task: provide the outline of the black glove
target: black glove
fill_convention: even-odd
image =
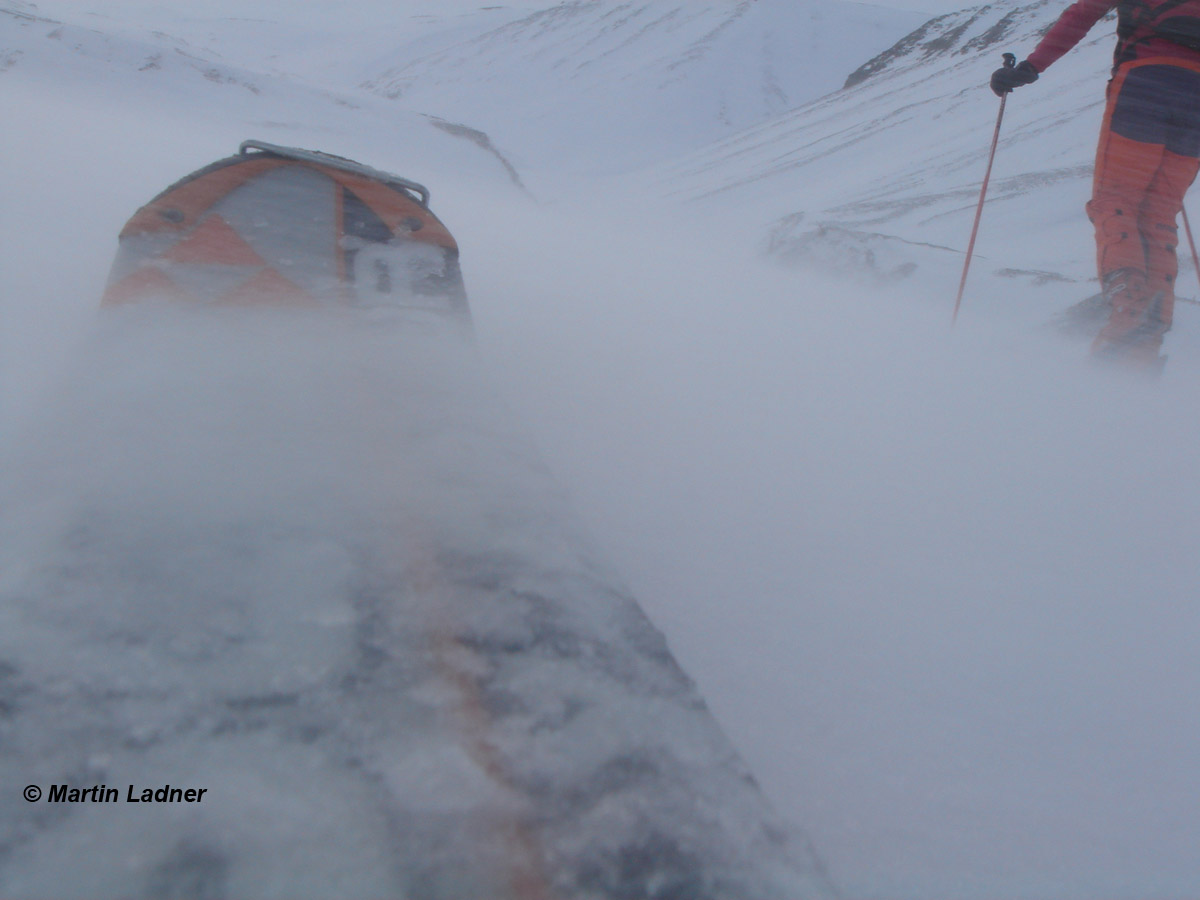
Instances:
[[[990,80],[990,87],[997,96],[1010,92],[1016,87],[1031,83],[1038,79],[1039,73],[1029,61],[1025,60],[1014,66],[1006,65],[993,73]]]

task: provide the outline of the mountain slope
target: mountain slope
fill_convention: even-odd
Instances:
[[[923,263],[947,270],[937,276],[942,282],[956,265],[935,248],[964,249],[997,111],[997,100],[986,87],[988,76],[1001,63],[1001,52],[1028,53],[1061,11],[1061,4],[1042,0],[1033,4],[1001,3],[935,18],[853,72],[841,90],[660,169],[657,189],[673,198],[746,211],[748,227],[779,257],[835,266],[860,265],[870,250],[882,257],[872,275],[886,275],[905,263]],[[1092,253],[1082,209],[1090,188],[1091,163],[1113,43],[1112,22],[1101,22],[1083,42],[1036,83],[1013,93],[1006,110],[979,250],[987,258],[991,234],[1003,236],[1004,253],[997,266],[1031,273],[1022,283],[1057,276],[1073,280],[1090,278]]]
[[[761,121],[839,86],[856,63],[883,48],[921,19],[915,14],[852,3],[809,0],[749,0],[681,3],[676,0],[574,0],[540,10],[486,32],[445,45],[446,40],[417,40],[370,64],[376,73],[364,79],[364,88],[396,99],[411,108],[435,110],[475,123],[495,133],[525,159],[553,168],[620,171],[673,154]]]
[[[221,62],[243,62],[263,74],[276,74],[342,91],[355,85],[362,62],[396,50],[397,46],[436,35],[438,40],[456,40],[494,28],[548,5],[544,0],[489,5],[473,0],[444,0],[433,8],[389,0],[361,0],[352,6],[310,5],[299,15],[291,0],[212,0],[184,5],[137,0],[111,0],[96,8],[69,0],[38,0],[35,7],[41,15],[111,34],[139,37],[151,31],[186,44],[193,53]]]
[[[193,46],[187,40],[159,31],[113,26],[104,18],[73,13],[87,25],[41,15],[34,5],[7,1],[0,4],[0,70],[15,104],[25,94],[32,108],[40,92],[63,89],[67,103],[89,95],[94,108],[135,108],[147,117],[146,103],[154,103],[154,116],[183,121],[199,109],[196,120],[201,122],[212,108],[221,109],[219,132],[206,131],[213,136],[191,158],[198,163],[224,152],[250,133],[282,143],[313,143],[337,133],[344,153],[364,152],[388,166],[388,153],[358,143],[370,132],[357,124],[365,117],[385,117],[394,130],[406,136],[405,155],[394,164],[421,178],[420,170],[439,160],[489,180],[497,175],[510,182],[513,173],[470,129],[456,133],[445,121],[402,110],[369,95],[310,85],[259,68],[250,49],[225,57]]]

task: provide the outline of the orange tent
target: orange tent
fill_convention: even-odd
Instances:
[[[469,319],[455,239],[429,208],[429,192],[423,186],[337,156],[247,140],[235,156],[218,161],[182,179],[138,210],[124,227],[103,302],[108,305],[150,300],[168,300],[210,304],[279,303],[428,309]]]

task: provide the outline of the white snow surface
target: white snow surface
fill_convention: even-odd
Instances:
[[[1088,365],[1084,347],[1044,327],[1057,312],[1095,290],[1084,204],[1111,43],[1111,22],[1010,101],[963,310],[954,329],[948,323],[998,103],[984,85],[1004,49],[1024,56],[1061,5],[998,3],[935,20],[848,90],[835,87],[914,24],[855,4],[821,3],[825,38],[810,52],[797,21],[819,7],[785,2],[432,3],[368,1],[345,10],[258,0],[167,5],[127,0],[0,0],[0,316],[0,452],[19,460],[55,392],[87,337],[121,224],[150,195],[251,137],[335,152],[430,185],[435,209],[458,238],[484,362],[601,546],[670,643],[777,808],[810,835],[845,898],[1192,898],[1200,894],[1200,729],[1193,700],[1200,689],[1200,478],[1200,314],[1180,303],[1164,376],[1155,382]],[[676,24],[622,34],[603,23],[641,11]],[[768,69],[780,79],[779,106],[762,91]],[[1196,272],[1184,262],[1179,293],[1191,296]],[[865,21],[879,22],[877,48],[863,46]]]

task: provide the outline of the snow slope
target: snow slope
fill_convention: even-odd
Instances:
[[[0,484],[0,691],[5,709],[0,770],[4,784],[115,786],[112,801],[30,803],[14,791],[0,798],[0,879],[5,897],[193,897],[488,898],[739,897],[766,900],[829,896],[817,863],[773,813],[658,633],[593,550],[521,427],[483,378],[477,355],[457,330],[387,315],[345,315],[343,310],[134,308],[109,310]],[[164,785],[207,792],[200,803],[169,805],[121,802]]]
[[[920,20],[920,15],[857,3],[808,0],[763,0],[592,2],[576,0],[547,7],[491,30],[449,43],[440,35],[411,42],[361,68],[364,87],[415,108],[433,110],[478,124],[535,167],[588,171],[623,172],[758,123],[840,86],[856,60],[870,57]]]
[[[1,146],[6,175],[1,220],[6,441],[88,321],[121,221],[153,191],[250,135],[318,146],[429,182],[436,208],[459,238],[483,354],[575,503],[784,814],[809,832],[845,897],[1190,898],[1200,893],[1193,852],[1200,839],[1199,727],[1190,711],[1200,684],[1196,655],[1200,488],[1195,477],[1200,329],[1193,307],[1181,304],[1163,381],[1148,385],[1084,365],[1084,349],[1040,328],[1060,307],[1090,291],[1090,230],[1081,212],[1111,41],[1102,24],[1083,46],[1011,98],[967,298],[956,330],[947,325],[997,103],[983,84],[1004,50],[1027,53],[1055,6],[997,4],[933,22],[861,82],[662,166],[618,179],[549,178],[523,150],[566,138],[497,91],[491,116],[523,121],[500,145],[552,204],[532,205],[494,156],[404,113],[453,114],[328,85],[334,102],[302,103],[300,79],[266,77],[292,67],[243,55],[266,32],[318,32],[330,22],[312,10],[279,23],[277,8],[259,7],[257,36],[201,41],[181,27],[193,55],[224,49],[226,65],[273,86],[259,94],[180,69],[161,83],[95,56],[73,68],[46,34],[4,48],[24,54],[0,74],[4,121],[22,123]],[[382,46],[378,17],[345,44],[372,62]],[[563,110],[588,95],[563,78],[544,85]],[[645,137],[630,124],[611,132],[611,152]],[[439,26],[426,20],[408,35],[435,44]],[[408,3],[386,14],[407,16],[446,14]],[[480,36],[470,27],[437,49]],[[712,126],[712,107],[703,108],[696,131]],[[772,246],[783,267],[760,260]]]
[[[546,5],[535,0],[513,3],[484,5],[474,0],[449,0],[424,8],[400,6],[387,0],[365,0],[350,7],[311,4],[300,17],[289,0],[259,0],[252,4],[230,0],[212,0],[190,7],[139,0],[115,0],[97,7],[68,0],[41,0],[36,5],[43,15],[106,32],[141,37],[151,30],[185,43],[194,51],[218,61],[253,61],[256,70],[341,88],[354,87],[358,68],[366,61],[395,51],[396,46],[436,35],[440,41],[472,36],[530,13]]]
[[[940,268],[939,289],[951,296],[967,238],[997,113],[995,96],[981,88],[1005,51],[1026,55],[1060,12],[1060,4],[1042,0],[1028,4],[995,4],[937,17],[855,70],[844,89],[661,168],[657,189],[669,196],[742,212],[778,258],[844,268],[848,265],[885,277],[903,264]],[[1003,273],[1011,280],[1012,293],[1038,296],[1039,307],[1064,305],[1091,292],[1084,282],[1095,275],[1086,222],[1079,214],[1090,190],[1091,166],[1113,41],[1111,16],[1029,90],[1016,92],[1007,106],[979,244],[980,272]],[[1049,281],[1057,285],[1058,299],[1038,295],[1035,289]],[[1193,276],[1180,277],[1188,292]],[[877,258],[864,267],[868,252]]]

